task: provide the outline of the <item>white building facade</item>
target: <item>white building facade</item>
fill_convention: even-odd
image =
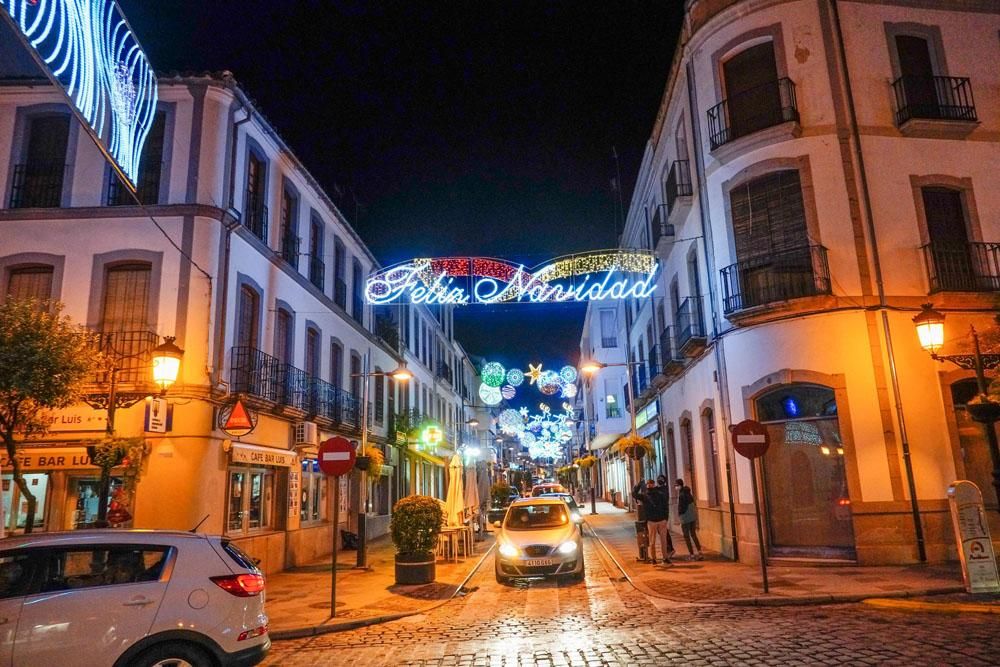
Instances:
[[[450,313],[413,312],[409,329],[379,319],[363,298],[363,282],[379,264],[340,211],[228,74],[161,79],[157,122],[147,144],[137,186],[142,208],[129,197],[55,89],[42,81],[8,80],[0,90],[0,177],[4,189],[0,218],[0,296],[50,298],[64,302],[66,315],[100,333],[101,344],[121,365],[115,433],[145,438],[147,452],[134,493],[126,502],[133,528],[189,529],[205,518],[199,530],[229,535],[271,572],[330,553],[336,530],[357,531],[360,475],[341,477],[340,526],[332,526],[333,486],[316,465],[318,442],[335,435],[361,441],[363,373],[371,373],[368,392],[369,444],[384,451],[387,466],[369,481],[366,509],[369,536],[385,534],[393,502],[413,492],[444,497],[443,465],[453,443],[417,452],[400,416],[415,410],[446,429],[461,411],[461,399],[447,372],[456,365]],[[92,523],[97,470],[88,463],[85,444],[103,436],[107,411],[82,404],[55,415],[47,437],[24,445],[25,456],[38,463],[29,472],[40,503],[36,529],[71,529]],[[149,350],[170,335],[183,350],[182,376],[167,396],[171,418],[167,433],[148,432]],[[252,432],[238,439],[220,430],[220,420],[237,396],[242,396],[257,422]],[[16,489],[5,474],[3,495],[9,530],[22,530],[25,522]],[[386,375],[405,362],[416,376],[411,388]],[[108,392],[103,377],[88,389],[94,405]]]
[[[635,363],[632,379],[643,433],[657,444],[657,456],[644,464],[644,473],[684,479],[695,491],[703,544],[743,561],[758,559],[750,463],[733,451],[728,429],[747,418],[765,423],[772,443],[757,472],[765,523],[763,538],[768,558],[816,558],[872,564],[955,559],[946,492],[953,479],[971,479],[982,489],[995,538],[1000,534],[988,438],[963,407],[977,392],[973,371],[934,361],[919,345],[912,319],[928,301],[947,316],[944,354],[970,351],[969,326],[993,331],[1000,287],[1000,197],[995,166],[1000,155],[1000,77],[996,37],[1000,28],[1000,6],[990,1],[886,0],[790,0],[732,1],[690,0],[673,66],[632,197],[622,246],[653,249],[661,259],[660,288],[650,300],[616,308],[617,348],[597,345],[601,304],[591,304],[581,344],[583,354],[625,356]],[[597,432],[625,432],[599,405],[592,406]],[[604,455],[605,476],[614,475],[615,458]]]

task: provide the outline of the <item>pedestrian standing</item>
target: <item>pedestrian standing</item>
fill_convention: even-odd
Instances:
[[[640,499],[645,509],[645,516],[647,523],[648,539],[650,546],[651,563],[656,564],[657,541],[660,542],[663,564],[672,565],[671,557],[673,553],[673,549],[668,528],[669,504],[669,495],[665,477],[661,477],[655,485],[652,479],[647,482],[647,488],[639,493]]]
[[[646,514],[647,506],[643,499],[645,482],[641,480],[632,488],[632,497],[636,502],[636,511],[637,513],[635,525],[639,555],[638,560],[642,562],[648,562],[648,527]]]
[[[703,560],[702,550],[697,533],[697,508],[691,489],[685,485],[682,479],[676,479],[675,488],[678,494],[678,513],[686,546],[689,553],[689,559],[696,560]]]

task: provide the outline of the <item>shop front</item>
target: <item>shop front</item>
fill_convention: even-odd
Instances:
[[[638,435],[649,440],[653,447],[653,455],[644,456],[640,463],[642,479],[654,479],[661,474],[665,474],[663,453],[659,421],[658,400],[655,399],[636,413],[636,427]]]

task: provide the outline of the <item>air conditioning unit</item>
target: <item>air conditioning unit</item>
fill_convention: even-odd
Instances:
[[[301,446],[305,445],[318,446],[318,431],[316,423],[310,422],[298,422],[293,425],[294,435],[294,446]]]

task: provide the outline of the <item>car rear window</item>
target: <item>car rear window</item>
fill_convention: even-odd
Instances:
[[[530,530],[559,527],[568,523],[569,519],[566,505],[562,503],[550,503],[535,505],[523,505],[509,508],[504,528],[511,530]]]
[[[245,569],[253,571],[258,571],[257,565],[256,561],[229,541],[222,541],[222,548],[236,564]]]

